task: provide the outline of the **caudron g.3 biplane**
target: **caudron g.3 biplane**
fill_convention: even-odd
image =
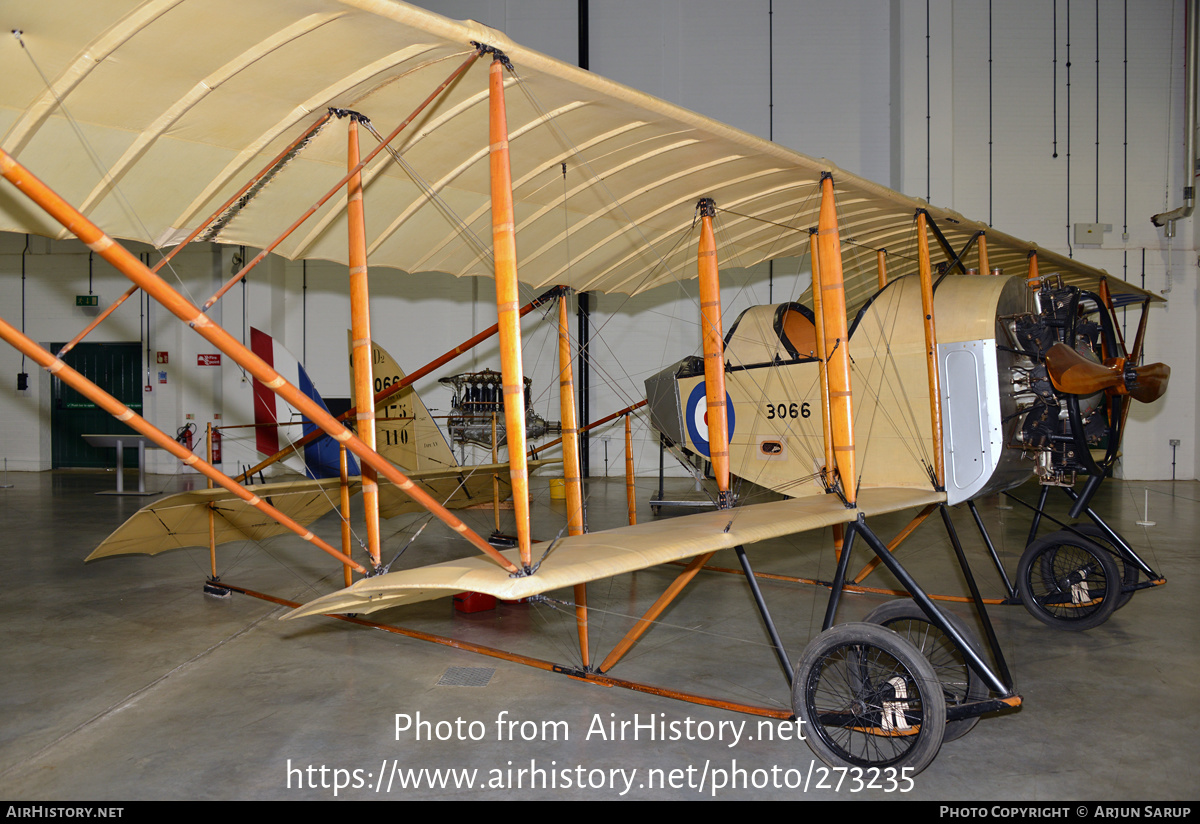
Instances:
[[[1020,703],[945,507],[1013,486],[1032,471],[1074,497],[1072,516],[1087,514],[1094,523],[1032,541],[1009,593],[1045,620],[1079,628],[1103,621],[1124,597],[1162,580],[1089,506],[1090,497],[1117,454],[1129,401],[1151,401],[1166,389],[1166,366],[1139,366],[1145,321],[1128,351],[1112,318],[1114,307],[1149,303],[1150,295],[1062,256],[514,44],[499,32],[386,0],[259,1],[242,25],[200,26],[216,13],[211,3],[128,1],[121,14],[89,5],[70,26],[43,6],[22,10],[21,44],[50,60],[48,88],[22,73],[5,83],[2,173],[14,186],[0,195],[3,229],[77,237],[358,459],[368,514],[383,479],[433,513],[479,552],[455,561],[388,573],[374,545],[362,561],[327,544],[302,524],[178,444],[3,321],[3,338],[236,497],[333,555],[363,578],[286,616],[371,612],[468,590],[516,599],[567,589],[576,605],[582,662],[558,669],[583,680],[635,686],[606,673],[664,606],[719,549],[736,550],[771,636],[776,634],[743,548],[768,539],[834,526],[842,544],[822,631],[795,661],[773,642],[792,689],[792,712],[809,724],[809,744],[827,763],[923,769],[946,738],[964,734],[982,714]],[[110,238],[144,237],[143,222],[162,248],[198,240],[243,244],[264,250],[227,287],[267,254],[341,261],[350,267],[356,408],[373,411],[366,266],[494,277],[516,547],[499,552],[375,447],[372,413],[356,413],[357,436],[205,314],[225,289],[196,306]],[[584,531],[565,290],[641,293],[677,276],[664,263],[688,232],[695,236],[702,352],[646,382],[652,421],[670,446],[710,464],[717,487],[717,510],[588,534]],[[566,531],[536,554],[531,547],[519,294],[522,285],[558,294]],[[875,516],[917,508],[942,514],[989,640],[991,658],[962,622],[940,609],[871,528]],[[684,559],[690,563],[636,629],[602,662],[588,651],[586,584],[598,579]],[[810,303],[749,308],[725,333],[719,282],[721,259],[745,266],[773,258],[807,259],[814,279]],[[861,540],[912,595],[863,623],[834,625],[852,551]],[[921,647],[884,625],[917,621],[957,651],[955,667],[935,669]],[[95,175],[60,160],[75,149],[67,112],[104,157]],[[780,490],[787,499],[751,504],[750,485]],[[364,129],[379,140],[369,152],[358,149]],[[376,133],[372,121],[399,123],[387,136]],[[741,710],[786,716],[789,712],[738,705]],[[292,205],[313,203],[294,224]]]

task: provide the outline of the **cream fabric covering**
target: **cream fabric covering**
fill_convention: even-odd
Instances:
[[[835,495],[825,495],[701,513],[678,519],[666,519],[561,539],[533,576],[513,578],[492,560],[477,556],[364,579],[348,588],[319,598],[287,614],[285,618],[343,612],[366,613],[394,606],[439,598],[462,591],[482,592],[506,599],[518,599],[718,550],[855,520],[860,512],[869,516],[944,501],[945,494],[926,490],[874,488],[860,492],[859,509],[847,509]],[[519,564],[515,549],[504,554]],[[535,548],[535,557],[545,550],[541,544]]]
[[[0,131],[3,147],[114,236],[151,241],[183,236],[331,106],[360,110],[386,135],[472,51],[471,40],[503,49],[516,68],[507,92],[521,281],[538,288],[559,284],[590,290],[637,292],[680,276],[695,277],[694,262],[669,273],[660,259],[691,224],[697,198],[714,197],[720,212],[722,259],[742,264],[804,254],[817,219],[819,177],[829,171],[838,185],[842,239],[914,258],[912,214],[926,204],[793,151],[519,46],[479,24],[448,19],[392,0],[89,0],[85,2],[25,3],[11,20],[52,86],[48,89],[13,37],[2,42],[5,82],[0,85]],[[393,143],[424,182],[419,185],[384,153],[365,173],[370,263],[414,273],[432,269],[460,275],[490,275],[490,216],[488,196],[487,77],[489,58],[484,57]],[[222,230],[218,240],[261,248],[345,174],[345,126],[332,121]],[[338,194],[278,250],[289,257],[346,261],[343,194]],[[0,229],[62,237],[65,233],[9,187],[0,187]],[[990,262],[1012,274],[1024,273],[1031,244],[988,229]],[[1097,271],[1056,254],[1039,252],[1040,270],[1093,286]],[[983,226],[944,209],[928,209],[956,249]],[[847,273],[848,306],[857,305],[875,287],[873,265]],[[483,242],[470,244],[441,210],[450,208]],[[1116,278],[1113,292],[1137,291]],[[904,257],[894,257],[892,272],[902,274]]]

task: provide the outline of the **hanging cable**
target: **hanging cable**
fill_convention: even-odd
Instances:
[[[25,335],[26,327],[26,260],[30,246],[30,235],[26,234],[24,247],[21,258],[21,332]],[[24,390],[28,388],[28,375],[26,371],[26,359],[23,352],[20,372],[18,376],[18,390]]]
[[[989,0],[988,5],[988,159],[988,226],[994,226],[993,205],[993,105],[994,101],[993,86],[993,15],[992,0]],[[989,274],[987,271],[979,274]]]
[[[1095,121],[1095,222],[1100,223],[1100,17],[1099,0],[1096,0],[1095,9]]]
[[[1071,189],[1071,64],[1070,50],[1071,46],[1070,0],[1065,0],[1066,12],[1066,25],[1065,40],[1066,58],[1065,64],[1066,72],[1066,200],[1065,206],[1066,214],[1066,236],[1068,252],[1068,256],[1073,258],[1070,211],[1071,201],[1070,197]]]
[[[1052,7],[1052,158],[1058,158],[1057,144],[1058,140],[1057,129],[1057,48],[1058,44],[1057,33],[1057,0],[1054,0]]]

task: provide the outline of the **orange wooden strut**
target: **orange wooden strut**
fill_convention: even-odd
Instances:
[[[979,274],[984,275],[992,275],[987,248],[986,233],[982,233],[977,237]]]
[[[349,290],[351,317],[351,357],[354,379],[353,394],[356,410],[356,432],[365,445],[375,451],[376,435],[367,256],[364,207],[359,150],[358,116],[352,113],[349,119],[347,163],[352,174],[347,185],[347,210],[349,269]],[[362,489],[368,552],[374,565],[379,566],[381,547],[379,516],[379,491],[376,471],[368,466],[362,466]]]
[[[560,408],[563,454],[564,480],[568,535],[580,535],[584,533],[582,487],[579,453],[578,422],[575,399],[566,296],[559,297],[558,314],[559,332]],[[586,669],[590,664],[586,584],[577,584],[574,588],[576,618],[582,664]]]
[[[628,651],[639,638],[651,627],[653,623],[713,556],[715,552],[707,552],[692,559],[685,568],[652,605],[609,654],[598,668],[598,672],[608,672]]]
[[[928,384],[935,481],[937,490],[945,489],[945,473],[943,449],[940,380],[937,358],[937,344],[931,262],[927,232],[927,214],[920,209],[917,213],[917,233],[919,268],[926,352]]]
[[[877,277],[878,287],[881,291],[887,284],[886,255],[886,250],[880,248],[877,252]]]
[[[349,486],[348,463],[345,445],[339,445],[339,468],[340,472],[339,499],[339,507],[341,518],[341,533],[343,552],[347,555],[351,554],[350,499]],[[352,582],[352,570],[348,565],[344,565],[344,586],[350,586]]]
[[[215,517],[215,509],[214,504],[210,502],[207,506],[207,513],[209,540],[209,545],[211,576],[214,581],[217,579],[216,560]],[[206,432],[206,450],[207,462],[211,465],[213,461],[213,450],[212,441],[213,429],[211,421],[208,421]],[[206,478],[206,488],[213,489],[213,478]]]
[[[489,115],[491,198],[493,232],[493,248],[506,432],[518,546],[523,568],[531,565],[529,500],[524,394],[519,307],[519,289],[516,253],[515,224],[504,93],[503,62],[497,57],[490,66]]]
[[[271,367],[144,265],[131,253],[104,233],[4,151],[0,149],[0,173],[41,208],[166,308],[302,414],[395,484],[409,496],[510,572],[516,572],[516,567],[461,521],[389,462],[368,448],[325,410],[288,382]],[[327,550],[345,562],[345,557],[331,547]],[[238,489],[242,488],[221,473],[221,477]],[[366,571],[355,563],[356,571]],[[282,524],[281,517],[271,516]]]
[[[820,250],[821,300],[825,331],[825,344],[829,351],[827,358],[827,375],[834,457],[841,481],[843,497],[848,504],[855,504],[857,476],[853,427],[852,396],[849,363],[848,337],[841,253],[832,175],[822,173],[822,195],[818,225],[818,246]]]
[[[709,455],[718,490],[718,505],[722,508],[731,507],[727,407],[724,374],[723,339],[719,278],[715,238],[712,223],[715,212],[715,203],[706,197],[698,203],[701,221],[701,230],[698,253],[699,292],[701,307],[701,326],[706,394]]]
[[[632,453],[631,419],[628,413],[625,417],[625,447],[626,481],[627,504],[629,525],[636,525],[637,521],[636,512],[636,499],[634,477],[634,465]]]
[[[813,307],[817,348],[818,368],[818,379],[821,407],[825,461],[824,473],[821,480],[827,491],[834,486],[836,465],[834,457],[827,375],[827,352],[822,301],[822,282],[820,272],[818,235],[813,231],[810,237]]]

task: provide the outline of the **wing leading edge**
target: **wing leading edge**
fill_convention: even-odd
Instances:
[[[675,519],[666,519],[561,539],[533,575],[515,579],[484,555],[363,579],[352,586],[313,601],[285,615],[287,619],[330,613],[367,613],[386,608],[443,597],[461,591],[483,592],[505,599],[518,599],[702,554],[856,520],[860,512],[868,517],[944,501],[945,493],[909,488],[875,488],[862,490],[857,509],[847,509],[838,497],[829,495],[752,505],[732,510],[708,512]],[[515,550],[504,554],[515,561]]]

